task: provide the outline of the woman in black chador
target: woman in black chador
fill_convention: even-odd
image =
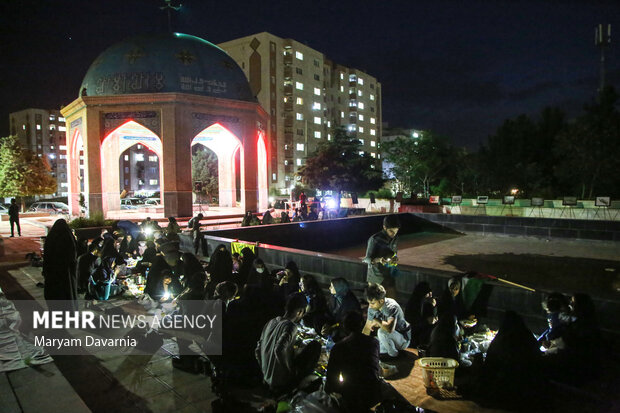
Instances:
[[[77,285],[76,262],[76,241],[72,232],[67,223],[64,219],[58,219],[51,228],[47,236],[44,244],[43,261],[43,269],[42,273],[45,279],[44,288],[44,296],[46,300],[59,300],[68,301],[67,306],[74,310],[77,310]]]

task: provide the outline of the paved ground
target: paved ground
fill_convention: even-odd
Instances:
[[[419,267],[459,272],[473,270],[497,276],[545,290],[555,290],[569,293],[580,291],[602,297],[620,300],[620,243],[611,241],[556,239],[549,240],[535,237],[469,234],[461,236],[457,235],[433,233],[419,233],[402,236],[399,240],[399,258],[401,263]],[[365,243],[356,247],[330,252],[360,258],[365,254]]]

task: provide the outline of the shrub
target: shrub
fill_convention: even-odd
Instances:
[[[76,218],[69,222],[69,226],[73,229],[94,227],[109,226],[113,226],[116,221],[109,219],[104,219],[103,213],[94,213],[90,218],[82,217]]]

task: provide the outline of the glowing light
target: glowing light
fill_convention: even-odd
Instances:
[[[512,188],[510,192],[511,194],[512,195],[517,195],[519,191],[519,189],[517,188],[513,188],[513,190]]]
[[[336,201],[333,199],[329,199],[326,201],[326,205],[327,209],[336,209]]]
[[[344,379],[342,373],[339,373],[339,378],[338,378],[340,383],[343,383],[344,381]]]
[[[145,235],[149,236],[153,233],[153,229],[150,227],[148,227],[143,230],[143,231]]]

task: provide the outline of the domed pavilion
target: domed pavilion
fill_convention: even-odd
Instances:
[[[217,158],[220,206],[231,207],[240,206],[246,210],[265,209],[268,203],[266,127],[267,115],[253,95],[245,75],[233,59],[220,48],[198,37],[177,33],[134,37],[112,46],[98,56],[88,70],[81,85],[78,98],[62,109],[67,125],[67,149],[69,202],[72,214],[78,215],[80,193],[84,194],[90,214],[101,211],[105,215],[121,209],[120,194],[125,189],[121,178],[123,170],[121,157],[129,160],[127,153],[135,145],[148,149],[152,165],[131,165],[156,174],[148,181],[158,187],[165,216],[189,217],[193,215],[192,147],[200,144],[214,152]]]

